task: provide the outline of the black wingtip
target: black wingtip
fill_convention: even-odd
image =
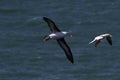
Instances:
[[[74,64],[74,62],[75,61],[71,60],[71,63]]]
[[[69,57],[67,57],[69,61],[73,64],[74,63],[73,56]]]
[[[109,43],[112,47],[112,41],[113,40],[109,41]]]
[[[112,43],[109,44],[112,46]]]
[[[109,41],[109,43],[112,47],[112,41]]]
[[[111,37],[106,37],[107,40],[110,45],[112,46],[112,41]]]

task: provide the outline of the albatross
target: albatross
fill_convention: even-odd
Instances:
[[[89,44],[96,42],[95,43],[95,47],[97,47],[97,46],[100,42],[102,39],[106,38],[107,42],[111,45],[112,45],[112,38],[111,40],[112,35],[107,33],[105,34],[103,34],[98,36],[93,39],[95,40],[92,40]]]
[[[66,56],[71,63],[74,63],[73,56],[71,51],[64,38],[64,37],[68,36],[72,36],[71,35],[70,33],[65,31],[60,31],[62,30],[58,29],[54,22],[50,19],[46,17],[43,17],[43,21],[44,19],[45,23],[46,21],[52,33],[48,35],[43,38],[44,41],[53,40],[57,40],[57,41],[60,46],[64,51],[66,55]]]

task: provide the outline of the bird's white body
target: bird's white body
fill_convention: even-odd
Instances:
[[[64,31],[60,32],[53,33],[49,35],[50,39],[57,39],[64,38],[64,37],[69,35],[69,33]]]
[[[104,38],[103,36],[99,36],[95,37],[95,40],[100,40]]]

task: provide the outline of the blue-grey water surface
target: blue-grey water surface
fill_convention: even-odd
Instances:
[[[119,14],[120,16],[120,0],[0,0],[0,80],[120,80],[120,39],[120,19]],[[71,32],[73,37],[67,37],[66,40],[72,51],[74,58],[74,64],[71,64],[67,59],[63,50],[59,46],[56,41],[43,42],[43,36],[50,33],[48,25],[42,20],[43,16],[45,16],[52,19],[61,30]],[[96,49],[93,44],[88,44],[94,37],[104,33],[108,33],[112,34],[113,45],[111,47],[104,39],[101,43]]]

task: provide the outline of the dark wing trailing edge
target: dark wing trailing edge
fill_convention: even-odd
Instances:
[[[109,37],[106,37],[106,39],[110,45],[112,45],[112,41],[111,37],[107,36]]]
[[[64,38],[60,38],[62,39],[58,39],[57,41],[63,50],[64,50],[67,57],[72,63],[74,63],[72,53],[69,47],[65,41]]]
[[[43,17],[43,20],[47,22],[48,26],[49,26],[52,33],[59,32],[61,31],[58,29],[53,21],[46,17]]]

